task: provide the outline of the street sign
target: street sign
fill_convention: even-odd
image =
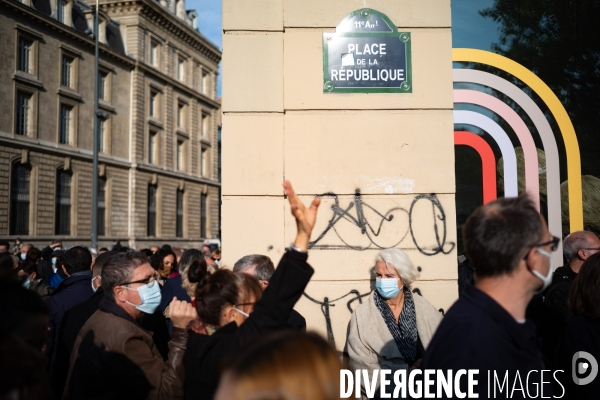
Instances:
[[[324,93],[412,93],[411,64],[411,36],[409,32],[398,32],[397,28],[386,15],[376,10],[365,8],[349,14],[338,26],[335,33],[323,33],[323,53]]]

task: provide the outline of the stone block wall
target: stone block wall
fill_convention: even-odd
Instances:
[[[247,1],[223,0],[223,222],[224,264],[231,266],[242,255],[262,252],[277,261],[295,236],[295,225],[281,187],[283,179],[289,179],[306,204],[316,195],[324,195],[308,258],[316,273],[296,309],[306,317],[309,328],[318,330],[334,342],[339,350],[343,349],[350,313],[374,287],[372,269],[376,255],[381,248],[397,247],[405,250],[422,273],[413,286],[437,308],[447,310],[457,296],[455,205],[450,2],[446,0],[370,1],[357,3],[339,0],[311,0]],[[350,13],[365,6],[386,14],[399,29],[411,33],[413,93],[324,94],[322,34],[331,31]]]

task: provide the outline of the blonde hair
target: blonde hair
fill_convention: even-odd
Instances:
[[[233,380],[232,392],[235,394],[233,400],[255,400],[259,399],[280,400],[330,400],[339,399],[340,377],[340,371],[343,367],[335,351],[325,340],[315,333],[305,333],[293,331],[281,331],[261,339],[234,360],[234,364],[225,370]]]
[[[404,284],[408,287],[419,277],[419,273],[406,253],[401,250],[394,248],[386,249],[379,252],[376,257],[376,262],[384,262],[389,267],[393,267],[404,282]]]

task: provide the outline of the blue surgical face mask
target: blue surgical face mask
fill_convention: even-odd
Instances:
[[[57,261],[57,259],[55,256],[53,259],[52,257],[51,263],[52,261],[52,265],[55,265]]]
[[[27,290],[30,286],[31,282],[29,278],[26,278],[24,282],[23,283],[23,287],[27,288]]]
[[[26,259],[26,253],[22,253],[20,254],[21,260],[25,261]]]
[[[393,298],[399,294],[400,290],[398,286],[398,278],[376,278],[376,288],[381,296],[387,299]]]
[[[123,286],[125,289],[132,290],[137,290],[141,299],[142,303],[138,305],[125,301],[129,304],[136,307],[136,309],[148,314],[153,314],[160,304],[161,300],[161,295],[160,288],[158,283],[155,279],[154,281],[147,284],[134,289]]]

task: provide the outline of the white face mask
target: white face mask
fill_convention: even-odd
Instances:
[[[246,317],[249,317],[249,314],[235,307],[233,307],[233,311],[234,310],[238,312],[242,315]]]
[[[98,288],[94,286],[94,280],[95,280],[101,276],[99,275],[97,276],[93,278],[92,277],[91,284],[92,288],[94,292],[95,293],[98,289]]]
[[[214,260],[216,265],[219,267],[220,267],[221,260],[219,258],[218,260]]]
[[[550,261],[548,274],[545,276],[539,272],[533,269],[529,269],[531,273],[538,278],[543,282],[543,286],[538,291],[538,293],[543,291],[552,283],[553,273],[553,264],[552,255],[544,250],[537,247],[537,252],[549,258]]]

